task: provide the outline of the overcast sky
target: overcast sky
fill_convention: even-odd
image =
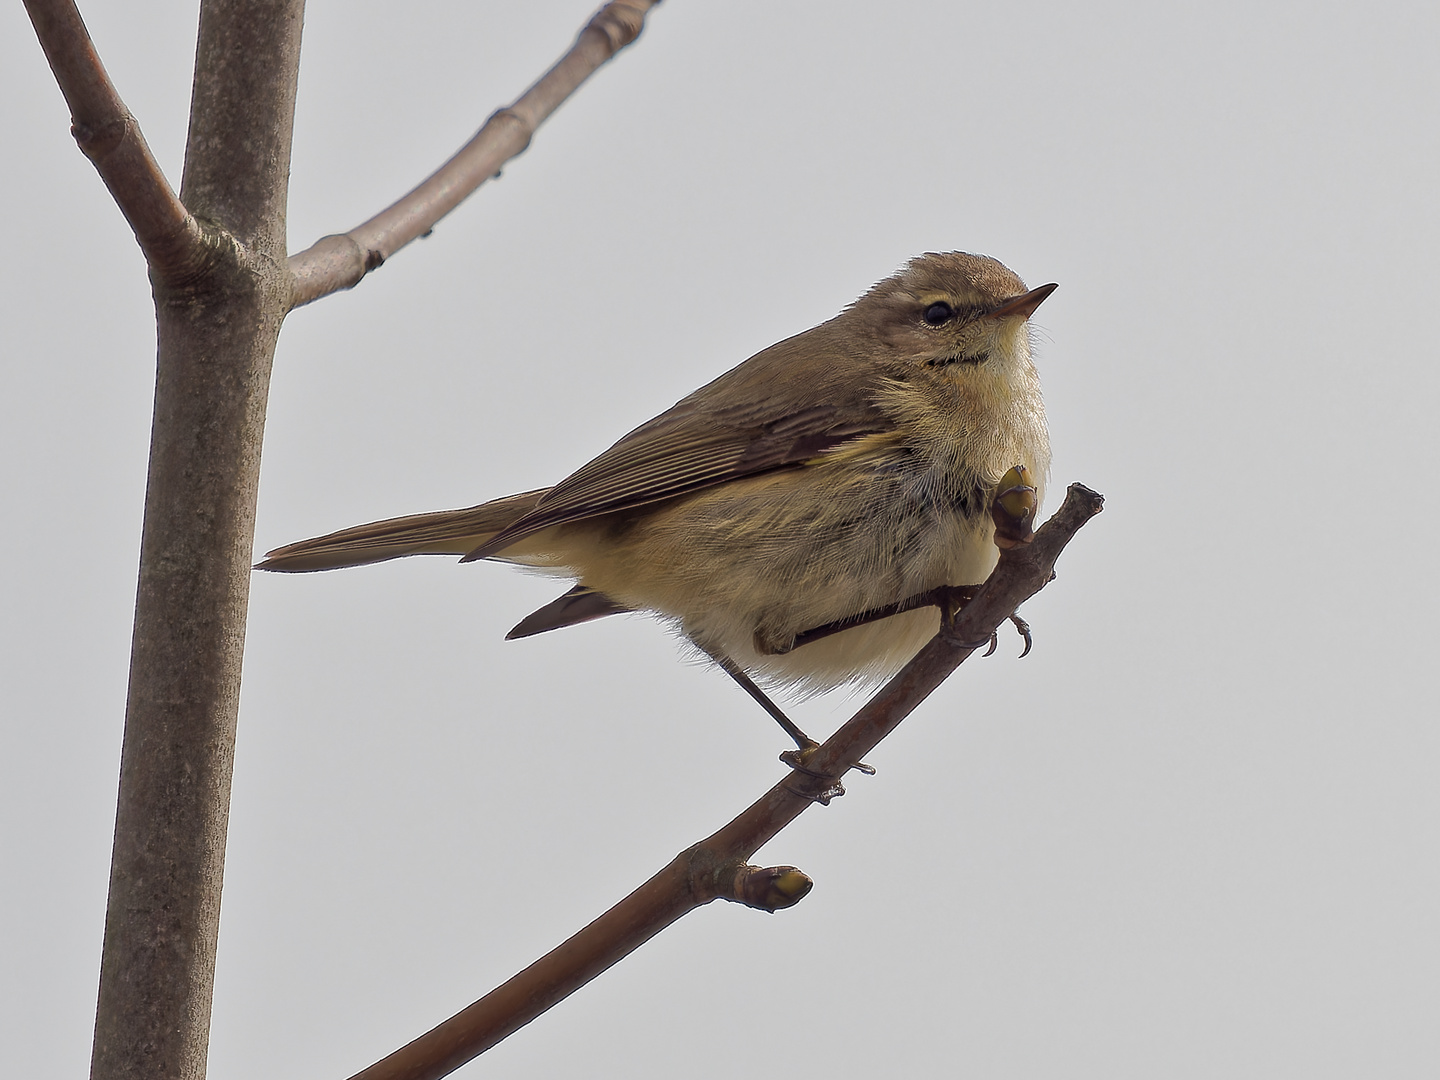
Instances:
[[[847,1077],[1432,1077],[1440,1071],[1440,801],[1434,570],[1440,138],[1435,4],[668,2],[636,45],[596,75],[495,182],[354,290],[293,313],[275,358],[256,551],[364,520],[463,505],[554,482],[646,418],[766,345],[818,323],[919,251],[962,249],[995,255],[1031,284],[1061,284],[1035,318],[1055,455],[1049,511],[1077,479],[1107,495],[1107,508],[1064,553],[1056,582],[1026,607],[1037,644],[1022,662],[1015,639],[965,666],[869,758],[880,773],[782,833],[758,861],[800,865],[818,884],[800,906],[772,917],[720,902],[697,911],[459,1075],[728,1077],[752,1069]],[[211,1046],[211,1077],[346,1077],[466,1005],[561,940],[775,783],[784,738],[720,673],[690,664],[661,625],[628,616],[508,644],[504,631],[564,588],[501,566],[436,559],[253,582]],[[0,1073],[23,1077],[82,1076],[88,1062],[111,839],[153,385],[153,307],[134,238],[68,133],[68,114],[19,4],[0,10],[4,206],[0,576]],[[310,2],[305,32],[289,220],[292,251],[363,220],[434,167],[567,48],[590,3]],[[181,171],[196,5],[81,0],[99,50],[172,182]],[[796,710],[822,733],[857,704],[842,693]]]

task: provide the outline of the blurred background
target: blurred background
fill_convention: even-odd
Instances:
[[[915,253],[953,248],[994,254],[1032,284],[1061,283],[1036,317],[1055,457],[1048,511],[1077,479],[1107,495],[1107,507],[1062,556],[1057,581],[1025,607],[1037,644],[1022,663],[1016,639],[967,664],[869,758],[880,773],[782,833],[758,861],[800,865],[818,884],[798,908],[770,917],[723,902],[697,911],[459,1075],[724,1076],[748,1069],[998,1077],[1433,1077],[1440,1069],[1440,807],[1432,537],[1440,518],[1427,477],[1437,458],[1437,12],[1431,4],[1176,3],[668,3],[653,12],[644,35],[567,103],[501,177],[353,291],[293,313],[275,359],[256,550],[379,517],[462,505],[554,482],[637,424],[764,346],[825,319]],[[691,664],[659,623],[628,616],[508,644],[505,630],[564,588],[501,566],[436,559],[253,582],[211,1047],[211,1077],[346,1077],[481,996],[737,812],[781,776],[782,735],[720,672]],[[153,381],[154,317],[143,262],[123,220],[68,133],[68,113],[18,3],[0,13],[5,206],[0,562],[0,1069],[14,1076],[82,1076],[89,1056],[115,797]],[[292,251],[360,222],[431,170],[568,48],[591,3],[310,2],[297,117],[290,224]],[[193,2],[81,3],[102,57],[173,183],[180,180],[196,14]],[[796,709],[805,726],[828,733],[859,701],[840,693]]]

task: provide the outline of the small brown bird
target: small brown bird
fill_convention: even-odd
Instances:
[[[796,646],[797,638],[944,586],[978,584],[998,559],[989,507],[1002,478],[1014,465],[1026,467],[1040,498],[1051,455],[1038,377],[1031,359],[1028,318],[1056,286],[1031,289],[995,259],[960,252],[919,256],[829,321],[767,348],[639,427],[558,484],[463,509],[387,519],[271,550],[259,569],[298,572],[337,568],[417,554],[446,554],[511,562],[572,577],[577,586],[519,623],[508,636],[521,637],[619,612],[646,611],[661,615],[745,684],[747,671],[766,684],[817,692],[848,682],[877,680],[898,670],[937,632],[940,615],[932,606],[869,621]]]

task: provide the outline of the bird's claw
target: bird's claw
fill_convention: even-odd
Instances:
[[[955,646],[966,649],[977,650],[984,647],[983,657],[989,657],[996,652],[998,645],[998,632],[992,631],[988,638],[970,642],[965,642],[950,638],[946,638]],[[1020,656],[1022,658],[1029,654],[1033,646],[1033,640],[1028,622],[1016,613],[1012,613],[1008,618],[1022,637],[1025,644]],[[945,629],[953,629],[953,615]]]
[[[1033,644],[1030,627],[1027,621],[1016,613],[1012,613],[1008,618],[1022,637],[1025,643],[1020,658],[1027,656],[1031,651]]]

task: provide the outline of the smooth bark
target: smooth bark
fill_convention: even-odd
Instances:
[[[176,198],[108,77],[70,0],[28,0],[33,23],[72,112],[74,133],[128,219],[149,264],[157,311],[157,380],[119,793],[92,1065],[95,1078],[195,1078],[205,1073],[261,443],[271,360],[292,290],[285,252],[285,210],[303,0],[208,0],[202,5],[184,182]]]

